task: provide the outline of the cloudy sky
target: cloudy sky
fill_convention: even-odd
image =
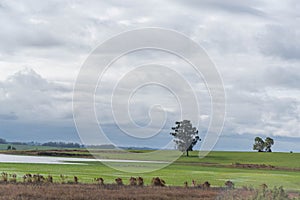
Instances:
[[[147,27],[159,27],[179,31],[192,39],[205,49],[211,59],[215,64],[222,77],[226,94],[226,117],[223,132],[215,149],[224,150],[251,150],[254,136],[271,137],[275,139],[274,151],[300,151],[300,35],[300,4],[297,0],[271,1],[266,0],[246,2],[236,0],[220,1],[215,0],[191,1],[176,0],[170,1],[78,1],[74,0],[44,1],[18,1],[0,0],[0,136],[10,141],[80,141],[73,119],[72,104],[73,86],[82,65],[92,51],[100,44],[114,35],[133,29]],[[198,80],[189,69],[188,65],[181,60],[165,53],[145,50],[122,58],[115,63],[103,78],[106,87],[97,91],[96,113],[103,129],[110,133],[110,137],[115,144],[123,146],[144,146],[161,147],[173,139],[168,134],[174,121],[179,118],[177,100],[163,88],[156,85],[145,87],[134,95],[129,104],[131,115],[136,124],[143,126],[149,122],[148,109],[159,104],[169,116],[164,126],[159,134],[146,140],[138,140],[123,134],[116,123],[105,114],[111,108],[107,105],[110,101],[109,91],[122,75],[132,67],[153,62],[173,67],[179,71],[194,88],[200,100],[201,113],[198,117],[203,121],[198,127],[203,138],[210,119],[209,97],[202,80]],[[157,73],[162,79],[166,78],[166,74]],[[157,127],[144,127],[150,130]],[[177,95],[180,95],[180,84]]]

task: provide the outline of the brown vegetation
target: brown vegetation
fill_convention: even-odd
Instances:
[[[165,181],[162,179],[158,177],[156,177],[152,179],[151,184],[153,186],[161,186],[161,187],[165,186]]]
[[[32,182],[32,175],[30,174],[26,174],[23,176],[23,180],[24,184],[25,182],[30,183]]]
[[[22,183],[12,184],[0,184],[0,199],[20,199],[24,200],[45,199],[75,199],[73,200],[82,199],[88,199],[92,200],[97,199],[105,199],[109,200],[116,199],[122,199],[126,200],[137,199],[145,199],[149,200],[160,199],[192,199],[202,199],[211,200],[218,196],[219,191],[215,190],[205,190],[195,190],[193,187],[189,193],[186,188],[178,187],[136,187],[126,186],[120,187],[115,184],[114,188],[112,185],[108,188],[105,187],[101,188],[96,184],[49,184],[42,184],[38,185],[34,184],[26,184]]]
[[[33,182],[36,183],[41,183],[45,182],[45,178],[41,175],[37,174],[34,174],[33,177]]]
[[[200,185],[200,188],[207,189],[209,189],[211,184],[207,181],[204,182],[204,183]]]
[[[137,184],[137,179],[135,177],[131,177],[129,180],[129,185],[132,186],[136,186]]]
[[[226,180],[225,185],[228,189],[233,189],[234,187],[234,183],[231,181],[227,181]]]
[[[104,179],[100,177],[94,179],[98,184],[84,184],[80,183],[78,177],[74,175],[73,180],[69,181],[67,179],[68,177],[64,175],[60,175],[60,182],[54,182],[52,175],[45,176],[38,174],[25,174],[23,177],[23,182],[17,182],[17,174],[8,174],[2,171],[0,182],[0,199],[216,199],[220,200],[233,199],[274,199],[287,200],[300,198],[299,193],[286,193],[282,187],[271,189],[265,184],[260,185],[258,189],[249,188],[245,187],[237,189],[234,189],[234,183],[229,180],[225,182],[225,187],[211,187],[211,184],[207,181],[201,184],[196,184],[196,180],[192,180],[192,187],[188,187],[188,181],[184,182],[184,187],[166,187],[165,181],[159,177],[154,177],[151,182],[151,185],[156,187],[140,187],[145,185],[142,177],[130,177],[128,185],[124,185],[121,177],[115,178],[115,184],[104,184]],[[111,192],[114,190],[118,190],[118,192]],[[60,194],[59,197],[55,195]]]
[[[260,164],[247,164],[235,163],[231,166],[238,168],[247,168],[262,169],[273,169],[278,168],[272,165]]]
[[[51,183],[53,183],[53,177],[50,175],[49,174],[46,180],[46,182]]]
[[[187,188],[188,186],[188,182],[186,180],[184,183],[184,187]]]
[[[15,174],[9,174],[9,178],[10,176],[9,181],[9,182],[14,183],[18,182],[17,181],[17,175]]]
[[[142,177],[138,177],[137,182],[138,186],[144,186],[144,181]]]
[[[198,184],[198,186],[195,180],[192,180],[192,186],[196,188],[209,189],[211,184],[207,181],[206,181],[202,184]],[[186,183],[187,185],[187,182]]]
[[[64,184],[54,183],[50,184],[48,183],[42,184],[30,183],[32,184],[24,183],[7,183],[2,182],[0,185],[0,200],[15,199],[29,200],[42,199],[55,199],[60,200],[65,199],[82,200],[87,199],[91,200],[102,199],[112,200],[116,199],[121,200],[147,199],[151,200],[158,199],[165,200],[178,199],[198,199],[211,200],[215,199],[217,200],[240,199],[240,200],[247,199],[273,199],[288,200],[294,198],[299,198],[299,193],[286,194],[282,188],[276,188],[272,190],[265,190],[264,192],[247,187],[239,189],[227,190],[223,188],[217,188],[211,187],[208,189],[201,189],[197,187],[140,187],[124,186],[120,187],[116,184],[109,184],[101,187],[97,184]]]
[[[104,179],[100,177],[98,178],[93,179],[100,185],[104,185]]]
[[[1,181],[6,182],[8,181],[8,174],[4,172],[2,172],[1,175]]]
[[[116,184],[119,186],[123,186],[123,182],[121,178],[120,177],[116,179],[115,180]]]

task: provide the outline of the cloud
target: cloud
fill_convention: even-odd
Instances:
[[[208,9],[222,11],[237,15],[246,14],[254,16],[266,16],[264,12],[258,8],[257,7],[261,6],[262,3],[259,1],[243,2],[236,0],[231,0],[224,2],[225,1],[215,0],[205,0],[200,2],[196,0],[189,1],[188,3],[182,0],[177,1],[178,2],[183,6],[189,6],[191,10],[192,9],[205,9],[210,8]]]
[[[299,132],[299,124],[300,120],[299,109],[300,98],[296,94],[293,96],[287,97],[287,95],[282,95],[280,91],[277,93],[269,89],[269,90],[262,92],[242,92],[233,88],[227,91],[228,102],[227,113],[227,119],[224,132],[230,133],[249,134],[262,135],[277,136],[300,137]]]
[[[72,87],[82,64],[92,49],[110,37],[123,31],[150,26],[167,28],[182,32],[203,46],[218,68],[222,76],[227,95],[227,117],[224,131],[224,135],[247,134],[256,134],[292,137],[299,137],[299,79],[300,52],[299,27],[299,3],[295,1],[257,1],[245,2],[234,0],[225,1],[160,1],[138,2],[109,0],[84,2],[74,1],[30,1],[23,3],[3,0],[0,5],[0,44],[0,116],[0,120],[10,121],[11,126],[4,131],[15,130],[13,123],[36,125],[39,130],[43,126],[58,132],[68,126],[68,134],[75,130],[72,121]],[[101,121],[113,132],[115,127],[105,113],[110,111],[110,93],[119,78],[135,66],[155,61],[175,69],[197,89],[200,107],[203,111],[202,116],[209,116],[210,112],[209,96],[202,82],[195,77],[193,71],[189,71],[186,63],[165,54],[139,53],[120,59],[104,77],[104,86],[96,98],[101,104],[97,111],[103,114]],[[178,110],[175,101],[163,91],[159,91],[155,88],[149,88],[134,97],[133,102],[137,105],[130,108],[133,116],[139,124],[147,124],[149,107],[157,101],[167,105],[167,113],[175,118]],[[204,121],[201,129],[206,130],[210,117],[202,117]],[[173,82],[180,94],[182,94],[179,82]],[[52,131],[35,131],[35,133],[48,134]],[[170,78],[166,75],[160,74],[161,78]],[[21,70],[28,66],[32,69]]]
[[[287,66],[289,65],[285,66],[274,66],[271,68],[270,68],[263,73],[263,77],[265,78],[266,85],[267,83],[269,87],[279,87],[293,90],[294,89],[299,89],[300,81],[300,71],[299,71],[297,66],[291,65],[293,66]]]
[[[0,100],[0,110],[1,118],[11,119],[23,121],[31,120],[44,121],[62,119],[67,116],[71,113],[71,98],[66,96],[71,94],[72,89],[62,85],[56,83],[50,82],[41,77],[41,76],[31,69],[27,68],[12,75],[2,82],[0,82],[0,90],[2,94]]]
[[[298,25],[297,24],[293,24],[289,25],[290,24],[278,24],[280,25],[274,24],[268,24],[264,27],[264,31],[258,36],[258,40],[261,52],[269,56],[273,56],[282,58],[283,59],[294,59],[298,60],[300,57],[300,29]]]
[[[6,114],[0,114],[0,120],[17,120],[18,118],[18,116],[13,112]]]

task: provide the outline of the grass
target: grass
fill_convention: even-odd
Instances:
[[[12,146],[16,148],[16,150],[42,150],[57,149],[56,147],[43,146],[39,146],[25,145],[15,144],[17,145],[13,144],[0,144],[0,150],[7,150],[8,145],[9,146]]]
[[[205,158],[199,159],[197,151],[191,153],[191,157],[182,156],[177,162],[182,162],[211,163],[215,163],[227,165],[230,165],[234,163],[260,164],[271,165],[279,167],[298,168],[300,169],[300,153],[290,153],[274,152],[270,153],[260,152],[234,152],[214,151],[209,153]]]
[[[213,151],[209,153],[206,157],[200,159],[198,156],[199,152],[197,151],[190,152],[190,157],[182,156],[175,161],[178,163],[197,163],[227,165],[231,165],[235,163],[248,164],[261,164],[270,165],[278,167],[296,168],[300,169],[300,153],[292,153],[274,152],[270,153],[260,152],[235,152]],[[88,156],[92,157],[95,154],[97,158],[110,159],[115,159],[138,160],[166,160],[166,155],[170,159],[176,159],[179,154],[175,151],[161,151],[165,154],[155,154],[150,150],[130,150],[126,151],[112,150],[99,150],[95,149],[91,150],[92,154],[88,151],[83,149],[79,149],[76,151],[68,151],[60,150],[61,153],[70,153],[78,155],[79,157],[83,156],[87,157]]]
[[[180,186],[187,180],[190,184],[193,179],[200,183],[208,180],[214,186],[224,186],[225,181],[230,180],[234,182],[237,187],[248,186],[252,186],[257,187],[265,182],[270,188],[282,186],[289,190],[300,191],[300,153],[268,153],[246,152],[212,152],[206,157],[200,160],[197,156],[199,152],[191,152],[191,157],[182,156],[174,163],[158,171],[147,173],[130,173],[118,171],[98,162],[80,162],[81,166],[72,164],[67,165],[51,164],[24,164],[0,163],[0,172],[17,173],[20,182],[22,176],[27,173],[37,173],[45,175],[53,175],[54,181],[59,181],[59,174],[67,175],[71,180],[73,176],[77,176],[82,183],[91,183],[95,177],[103,177],[106,183],[113,183],[115,178],[121,177],[126,185],[131,176],[141,176],[145,179],[145,184],[150,184],[152,178],[158,176],[162,178],[166,181],[167,185]],[[98,150],[99,154],[106,158],[121,159],[134,159],[135,154],[121,153],[117,151],[102,151]],[[264,164],[279,167],[284,167],[284,169],[259,169],[253,168],[249,169],[239,168],[233,168],[231,163]],[[138,171],[139,168],[151,165],[146,163],[114,163],[121,165],[127,165],[128,169]],[[203,165],[209,163],[213,166]],[[144,154],[139,152],[138,154]]]
[[[231,165],[236,163],[247,164],[260,164],[271,165],[276,167],[295,168],[300,169],[300,153],[290,153],[274,152],[270,153],[260,152],[234,152],[214,151],[210,152],[207,156],[201,159],[198,156],[199,152],[197,151],[190,152],[190,157],[182,156],[175,162],[178,163],[213,164],[222,165]],[[167,150],[163,152],[162,150],[163,154],[154,152],[150,150],[130,150],[126,151],[114,150],[92,149],[90,150],[93,155],[88,151],[84,149],[59,149],[58,152],[64,155],[68,155],[69,154],[73,156],[84,157],[93,157],[94,154],[97,158],[110,159],[115,159],[138,160],[150,160],[165,161],[167,156],[169,159],[176,159],[180,153],[173,151]],[[9,152],[15,154],[29,154],[33,155],[43,150],[45,151],[49,150],[50,151],[55,149],[49,149],[48,150],[46,146],[45,149],[39,149],[35,151],[34,147],[30,149],[31,151],[21,151]],[[6,151],[1,151],[0,153],[6,153]],[[0,147],[1,150],[1,144]]]
[[[144,174],[145,173],[140,174],[121,172],[110,168],[100,163],[91,163],[88,165],[72,165],[40,164],[17,164],[3,163],[1,166],[1,170],[9,173],[17,173],[20,182],[21,181],[20,177],[27,173],[38,173],[46,175],[53,175],[55,181],[59,181],[59,175],[62,174],[67,175],[71,180],[74,175],[78,176],[80,182],[91,183],[95,177],[103,177],[107,183],[113,183],[115,178],[122,177],[125,183],[128,183],[128,179],[132,176],[142,176],[145,180],[145,184],[150,184],[152,177],[158,176],[164,179],[168,185],[174,185],[183,186],[184,181],[188,181],[190,184],[193,179],[202,184],[205,181],[209,181],[214,186],[223,186],[226,180],[230,180],[234,182],[237,187],[248,186],[257,186],[264,183],[272,187],[281,185],[288,189],[300,191],[299,184],[300,186],[300,172],[287,172],[272,170],[273,171],[267,170],[241,169],[214,167],[192,166],[177,164],[173,164],[165,168],[158,171]]]

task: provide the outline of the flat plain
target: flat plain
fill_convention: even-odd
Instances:
[[[300,153],[281,153],[277,152],[273,153],[243,152],[219,152],[215,151],[211,152],[204,158],[200,159],[196,150],[187,157],[183,155],[173,163],[157,171],[146,173],[140,173],[138,169],[152,164],[150,163],[118,163],[121,165],[126,165],[130,171],[137,171],[132,173],[124,172],[111,168],[100,162],[78,162],[74,164],[42,164],[8,163],[0,163],[0,171],[6,172],[10,174],[16,173],[18,182],[22,182],[22,175],[29,173],[46,175],[44,176],[52,175],[55,182],[59,183],[61,174],[66,176],[71,182],[74,176],[78,177],[80,183],[94,183],[95,178],[102,177],[106,183],[113,183],[117,177],[122,177],[124,184],[128,184],[131,176],[135,177],[140,176],[144,178],[145,185],[150,185],[152,177],[159,177],[165,180],[167,186],[182,186],[186,180],[190,186],[193,180],[200,184],[207,181],[214,187],[223,187],[225,182],[229,180],[233,182],[237,188],[246,187],[252,187],[256,188],[263,184],[267,184],[269,188],[278,187],[283,186],[286,190],[293,191],[300,191]],[[107,159],[135,159],[139,153],[140,156],[150,151],[133,150],[128,152],[113,150],[93,150],[93,153],[98,154],[98,156]],[[89,151],[75,149],[77,150],[47,150],[43,151],[37,150],[14,152],[14,154],[24,154],[35,155],[47,152],[46,154],[56,152],[56,156],[60,154],[66,156],[91,158]]]

